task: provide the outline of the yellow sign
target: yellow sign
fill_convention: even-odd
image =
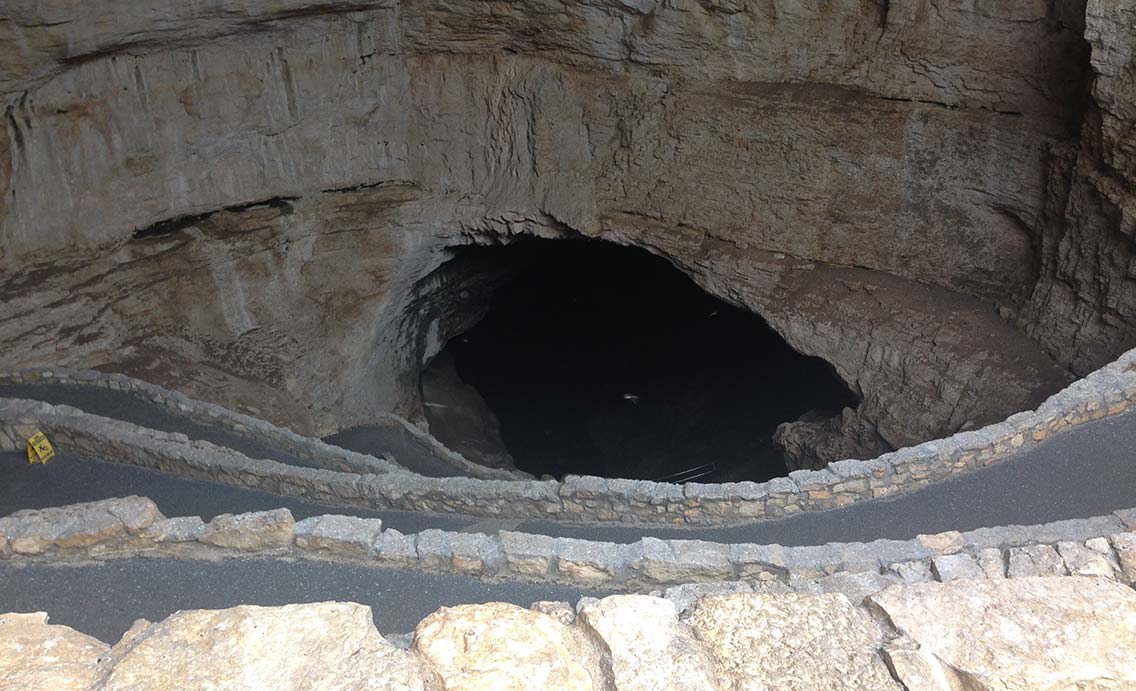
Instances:
[[[37,432],[27,441],[27,452],[29,463],[37,463],[44,464],[49,460],[54,457],[55,452],[51,443],[42,432]]]

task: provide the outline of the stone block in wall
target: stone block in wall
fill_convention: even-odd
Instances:
[[[1062,542],[1057,544],[1056,548],[1063,560],[1066,569],[1070,575],[1077,576],[1103,577],[1115,580],[1118,566],[1106,539],[1097,538],[1084,544],[1077,542]]]
[[[1007,573],[1010,578],[1017,578],[1043,576],[1060,576],[1067,575],[1067,570],[1061,557],[1053,547],[1046,545],[1028,545],[1026,546],[1010,548]]]
[[[917,541],[926,549],[932,553],[941,555],[955,553],[961,551],[967,544],[962,534],[957,531],[948,531],[935,534],[922,534],[917,536]]]
[[[1006,578],[1006,558],[1002,550],[995,548],[985,548],[977,551],[976,560],[979,566],[983,571],[986,578]]]
[[[1122,510],[1115,511],[1114,514],[1121,522],[1126,530],[1136,530],[1136,507]]]
[[[725,580],[733,577],[733,566],[730,560],[729,545],[700,541],[674,540],[662,540],[651,537],[644,537],[633,548],[633,556],[629,564],[631,571],[642,581],[656,583],[671,583],[689,581]]]
[[[509,573],[523,576],[542,577],[549,575],[556,558],[555,545],[555,538],[548,536],[506,531],[502,531],[498,534]]]
[[[387,529],[379,534],[374,541],[372,551],[375,560],[386,566],[401,568],[417,567],[418,561],[415,535],[405,535],[399,531],[392,529]]]
[[[743,578],[769,582],[783,580],[788,577],[788,571],[783,556],[783,548],[778,545],[762,545],[740,543],[729,545],[729,557],[739,577]]]
[[[1127,584],[1136,586],[1136,532],[1126,532],[1110,536],[1109,540],[1117,556],[1121,579]]]
[[[938,555],[931,559],[932,569],[937,579],[942,582],[947,582],[955,580],[972,580],[983,579],[987,576],[974,557],[966,553],[956,553],[958,554]]]
[[[459,573],[478,574],[493,573],[501,569],[504,564],[504,556],[500,542],[494,537],[477,533],[450,533],[452,556],[451,567],[454,572]]]
[[[914,560],[904,562],[894,563],[889,566],[889,571],[895,574],[905,583],[912,583],[927,582],[935,580],[929,560]]]
[[[28,555],[41,554],[53,548],[62,549],[83,548],[138,532],[163,517],[153,502],[144,497],[131,496],[42,509],[20,511],[0,520],[0,530],[13,552]]]
[[[141,531],[141,536],[159,543],[179,543],[196,541],[204,535],[206,524],[199,516],[184,516],[157,521]]]
[[[341,515],[320,515],[301,520],[294,525],[296,547],[306,550],[353,556],[365,556],[370,555],[374,541],[383,528],[381,519]]]
[[[236,514],[223,514],[215,517],[208,523],[200,541],[212,545],[246,551],[255,551],[288,547],[293,543],[295,522],[290,511],[284,507],[276,510]]]
[[[619,577],[625,566],[625,559],[622,545],[569,538],[556,538],[555,544],[557,569],[561,575],[573,580],[586,583],[597,583],[615,580]]]
[[[453,557],[453,548],[451,542],[451,533],[436,529],[429,529],[416,534],[416,550],[419,564],[426,569],[447,572],[452,569]]]

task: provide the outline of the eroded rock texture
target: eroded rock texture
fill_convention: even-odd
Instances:
[[[827,359],[863,402],[836,421],[793,424],[780,435],[802,466],[866,454],[994,420],[1039,401],[1071,377],[1107,360],[1132,341],[1131,203],[1131,16],[1114,2],[1073,0],[992,2],[721,0],[547,2],[230,0],[208,3],[16,0],[0,8],[0,340],[5,365],[61,364],[121,370],[311,432],[325,433],[390,411],[421,419],[419,373],[423,362],[479,317],[476,310],[454,313],[455,295],[492,286],[492,278],[438,271],[456,245],[500,242],[521,235],[597,238],[645,247],[668,258],[708,291],[760,313],[796,350]]]

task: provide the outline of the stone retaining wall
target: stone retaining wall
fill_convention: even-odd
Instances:
[[[625,594],[567,602],[535,602],[529,608],[498,602],[443,607],[421,620],[411,635],[382,636],[370,607],[348,602],[321,602],[269,607],[244,605],[222,610],[181,610],[155,623],[140,618],[113,646],[64,626],[49,624],[47,612],[0,614],[0,687],[7,689],[101,689],[105,691],[192,689],[362,690],[439,691],[737,691],[745,689],[856,691],[953,691],[959,689],[1130,689],[1136,685],[1136,592],[1101,578],[1071,577],[892,585],[856,606],[840,594],[736,593],[701,596],[683,610],[659,597]]]
[[[197,516],[165,518],[149,499],[128,497],[53,508],[21,511],[0,520],[0,558],[8,560],[117,558],[147,555],[204,558],[253,555],[348,561],[371,566],[469,575],[479,578],[579,585],[629,591],[696,583],[729,584],[730,589],[876,591],[892,583],[1037,576],[1090,575],[1136,584],[1136,509],[1110,515],[1035,526],[1016,526],[926,535],[907,541],[888,540],[798,547],[644,538],[630,545],[502,531],[494,535],[427,530],[414,535],[383,528],[381,520],[326,514],[296,522],[287,509],[218,516],[207,523]]]
[[[83,386],[125,392],[142,400],[165,408],[172,414],[185,417],[197,423],[221,427],[230,433],[291,453],[328,469],[339,469],[362,473],[382,473],[407,470],[389,460],[359,453],[326,443],[317,438],[306,437],[258,418],[240,413],[218,405],[193,399],[181,393],[120,374],[58,367],[43,367],[0,372],[0,384],[62,385]],[[388,415],[376,421],[405,445],[411,446],[475,477],[486,479],[513,479],[530,477],[523,473],[485,467],[471,462],[446,447],[433,437],[398,416]]]
[[[24,439],[37,429],[43,429],[64,452],[70,449],[119,462],[154,468],[190,477],[327,502],[380,509],[418,510],[475,515],[655,524],[724,525],[842,507],[861,501],[907,492],[999,461],[1066,428],[1127,411],[1136,399],[1136,351],[1132,351],[1051,397],[1035,411],[1019,413],[1001,423],[890,453],[870,461],[844,460],[818,471],[798,471],[765,483],[686,484],[571,476],[559,481],[428,478],[408,473],[362,474],[308,469],[245,456],[213,445],[83,413],[70,407],[0,398],[0,449],[23,448]],[[327,465],[350,454],[312,439],[307,443],[292,433],[250,418],[249,434],[267,430],[269,444],[288,436],[311,452],[328,449]],[[23,381],[59,380],[59,370],[23,374]],[[133,386],[133,379],[110,377],[111,388]],[[240,420],[229,412],[217,419]],[[170,402],[186,398],[171,392]]]

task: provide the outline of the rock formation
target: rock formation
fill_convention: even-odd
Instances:
[[[680,620],[670,600],[640,595],[620,595],[579,603],[577,617],[567,603],[536,603],[532,610],[500,602],[441,609],[420,622],[409,650],[400,649],[377,632],[368,607],[337,602],[179,612],[156,624],[140,619],[113,648],[64,626],[47,626],[45,614],[0,614],[0,689],[52,688],[147,691],[214,689],[465,691],[564,689],[591,691],[715,691],[846,689],[854,691],[984,689],[1118,689],[1136,686],[1136,596],[1129,588],[1102,578],[1065,577],[896,585],[872,597],[867,608],[856,608],[843,594],[739,594],[705,596]]]
[[[709,292],[758,313],[798,351],[826,359],[863,402],[836,421],[791,423],[779,436],[805,466],[910,443],[994,420],[1038,402],[1069,379],[1109,360],[1134,340],[1131,184],[1136,154],[1126,137],[1133,120],[1131,10],[1105,0],[951,4],[921,0],[801,2],[716,0],[551,2],[223,0],[205,6],[158,0],[135,3],[15,0],[0,7],[0,337],[5,365],[59,364],[122,371],[266,417],[307,433],[328,433],[390,412],[422,420],[419,377],[423,364],[478,317],[476,309],[454,314],[455,295],[489,285],[484,277],[455,275],[442,267],[458,245],[505,243],[517,237],[590,238],[643,247],[668,259]]]

